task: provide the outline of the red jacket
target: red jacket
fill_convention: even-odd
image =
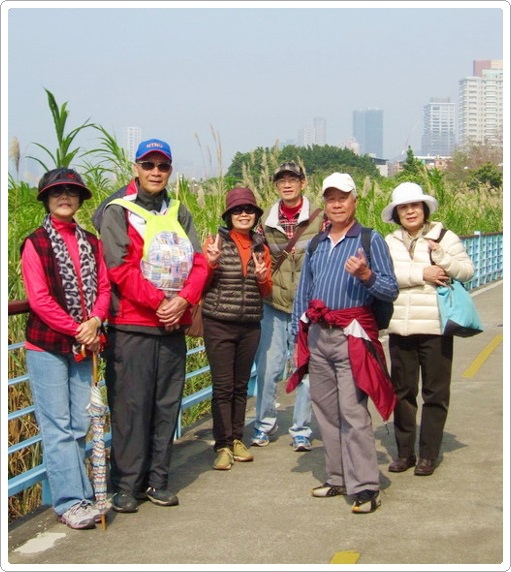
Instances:
[[[395,406],[396,398],[387,368],[385,356],[382,345],[378,338],[378,330],[373,313],[369,308],[364,306],[334,311],[329,310],[321,300],[312,300],[307,311],[307,316],[312,323],[323,323],[345,328],[356,319],[370,340],[354,335],[348,335],[348,352],[354,380],[357,386],[371,398],[384,421],[388,420]],[[309,324],[300,320],[297,344],[298,358],[297,369],[290,377],[286,386],[286,392],[290,393],[294,390],[308,370],[308,363],[310,354],[307,341]]]
[[[144,240],[128,220],[125,209],[118,205],[113,205],[105,209],[101,226],[101,234],[108,270],[108,275],[112,285],[112,303],[108,319],[109,324],[115,325],[138,326],[162,329],[163,327],[156,314],[157,309],[164,297],[164,293],[143,277],[140,266],[143,253]],[[190,214],[181,204],[178,219],[194,245],[195,251],[192,269],[182,289],[178,295],[188,301],[193,307],[200,299],[207,275],[207,263],[198,241],[191,238],[190,233],[196,238],[196,233]],[[185,326],[191,323],[190,307],[183,315],[180,323]],[[126,195],[139,192],[134,180],[126,188]]]

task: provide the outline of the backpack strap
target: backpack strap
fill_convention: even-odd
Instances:
[[[361,234],[361,242],[370,266],[371,257],[370,252],[370,245],[372,228],[366,227],[362,227]],[[308,251],[309,255],[312,255],[316,249],[321,239],[326,233],[326,231],[322,231],[314,236],[310,241],[308,247]]]
[[[155,215],[131,201],[122,198],[118,198],[111,201],[107,206],[114,205],[118,205],[131,212],[138,215],[146,221],[147,221]]]
[[[371,267],[371,251],[370,247],[371,237],[372,228],[368,227],[362,227],[361,234],[361,240],[364,251],[368,262],[368,266]]]
[[[322,231],[312,237],[312,238],[309,242],[307,250],[310,256],[313,254],[317,247],[321,239],[326,233],[326,231]]]
[[[122,198],[118,198],[111,201],[108,205],[116,204],[137,215],[147,221],[154,216],[158,216],[151,212],[148,211],[139,205],[131,201]],[[171,216],[177,219],[178,217],[178,212],[180,204],[178,200],[171,199],[168,207],[165,216]]]

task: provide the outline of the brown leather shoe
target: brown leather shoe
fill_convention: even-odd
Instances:
[[[408,457],[399,457],[389,465],[388,470],[391,472],[403,472],[416,465],[416,456],[412,455]]]
[[[436,459],[425,459],[419,458],[419,460],[416,467],[415,466],[414,474],[418,476],[427,476],[432,475],[436,467]]]

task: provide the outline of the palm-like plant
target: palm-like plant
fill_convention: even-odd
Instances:
[[[52,168],[69,167],[75,157],[80,150],[80,146],[73,149],[70,148],[75,138],[82,130],[95,126],[87,120],[81,125],[73,129],[66,135],[65,128],[69,113],[67,107],[67,102],[65,102],[59,107],[54,96],[49,90],[45,88],[47,94],[49,107],[53,118],[57,139],[58,146],[54,154],[46,147],[39,143],[33,143],[50,156],[55,166],[50,168],[40,159],[32,156],[28,156],[36,161],[47,171]]]
[[[94,164],[103,171],[112,175],[113,179],[111,183],[112,186],[122,186],[128,183],[133,176],[133,165],[125,149],[120,145],[115,136],[109,133],[106,129],[99,125],[94,125],[93,128],[99,131],[101,135],[99,139],[101,143],[99,147],[86,152],[83,156],[91,155],[100,158],[99,164]]]

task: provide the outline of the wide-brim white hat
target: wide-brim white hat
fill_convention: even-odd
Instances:
[[[423,190],[420,185],[410,182],[404,182],[397,186],[392,193],[392,201],[388,206],[384,208],[381,214],[381,217],[384,222],[393,222],[392,218],[393,216],[394,208],[399,205],[417,202],[423,202],[427,203],[431,214],[438,209],[438,202],[434,197],[424,194]]]

